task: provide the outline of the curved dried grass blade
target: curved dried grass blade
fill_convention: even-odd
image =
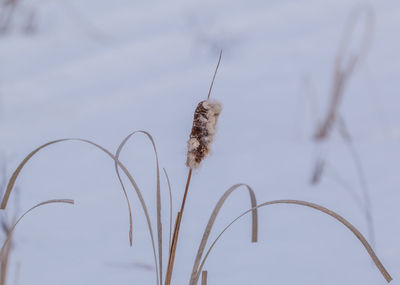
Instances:
[[[157,223],[158,249],[159,269],[156,265],[156,271],[159,276],[159,280],[156,282],[162,285],[162,258],[163,260],[162,251],[162,233],[161,210],[161,201],[160,180],[160,176],[158,155],[155,143],[153,138],[150,133],[142,130],[138,130],[140,131],[135,131],[131,133],[127,136],[125,138],[121,143],[118,148],[115,155],[116,158],[115,163],[115,169],[119,180],[121,185],[125,192],[126,192],[124,184],[120,176],[118,167],[117,162],[119,159],[120,154],[123,148],[130,138],[134,135],[140,133],[145,134],[151,142],[154,152],[156,160],[156,178],[157,182],[156,191],[157,216]],[[155,249],[153,249],[155,255]]]
[[[9,197],[15,185],[15,183],[21,171],[28,161],[37,153],[44,148],[57,143],[69,141],[78,141],[87,143],[94,146],[98,148],[110,156],[115,160],[114,155],[106,149],[95,143],[87,140],[76,138],[69,138],[65,139],[61,139],[52,141],[42,145],[34,150],[26,156],[13,173],[7,185],[6,191],[4,194],[1,204],[0,209],[5,209],[8,203]],[[129,200],[125,189],[123,189],[126,200],[128,207],[129,212],[130,230],[130,236],[132,231],[132,219],[131,208]],[[131,237],[130,242],[132,246],[132,243]]]
[[[172,210],[173,206],[172,191],[170,182],[168,174],[165,168],[163,168],[164,173],[167,181],[169,194],[169,249],[171,249],[172,229]]]
[[[0,206],[0,209],[5,209],[7,205],[9,197],[14,186],[17,178],[22,169],[29,160],[38,152],[42,149],[50,145],[64,141],[66,140],[64,139],[60,139],[62,140],[57,140],[49,142],[37,148],[26,156],[23,160],[19,165],[12,175],[9,181]]]
[[[57,203],[74,204],[74,200],[70,199],[55,199],[51,200],[48,200],[37,204],[28,210],[20,216],[17,220],[12,226],[9,230],[8,234],[5,241],[4,242],[0,251],[0,259],[3,255],[4,249],[5,249],[9,241],[10,240],[15,228],[22,219],[29,213],[33,210],[44,205],[50,204]]]
[[[145,215],[152,243],[154,259],[156,268],[157,268],[157,257],[155,251],[155,246],[151,223],[148,211],[140,190],[132,176],[124,165],[109,151],[103,147],[91,141],[83,139],[77,138],[68,138],[66,139],[61,139],[49,142],[39,147],[33,151],[22,161],[14,172],[7,185],[6,191],[2,200],[1,204],[0,209],[5,209],[7,205],[10,195],[13,189],[14,189],[15,183],[22,169],[26,164],[37,152],[46,147],[57,143],[71,141],[76,141],[86,143],[91,145],[101,150],[102,151],[115,161],[117,161],[118,165],[123,171],[131,183],[135,190],[141,204],[141,206]],[[130,222],[130,232],[132,232],[132,217],[130,204],[129,199],[125,198],[128,206]],[[157,282],[158,285],[158,272],[156,272]],[[124,196],[127,197],[127,195],[124,188]]]
[[[216,205],[211,215],[205,230],[196,256],[194,265],[192,271],[190,282],[189,284],[192,285],[198,284],[197,283],[201,269],[199,267],[203,253],[213,226],[217,216],[220,210],[228,197],[237,189],[242,186],[245,186],[248,190],[250,197],[252,210],[250,210],[252,213],[252,242],[257,242],[258,236],[258,214],[256,197],[254,192],[251,187],[245,184],[236,184],[227,190],[222,196]]]
[[[359,230],[344,218],[335,212],[328,209],[320,205],[309,202],[297,200],[276,200],[272,201],[266,202],[254,207],[259,208],[270,205],[277,204],[293,204],[297,205],[304,206],[315,209],[328,215],[334,218],[348,228],[359,240],[363,245],[372,259],[378,269],[388,283],[392,282],[392,278],[383,265],[364,236],[358,231]],[[199,272],[201,272],[206,260],[216,243],[226,231],[229,228],[238,220],[248,213],[254,210],[253,208],[246,211],[233,220],[232,222],[225,227],[213,242],[207,251],[205,256],[203,259],[199,268]],[[196,284],[199,277],[198,275],[197,278],[193,284]]]

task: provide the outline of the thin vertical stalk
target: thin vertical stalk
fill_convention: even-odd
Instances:
[[[167,181],[169,194],[169,242],[168,246],[170,250],[171,247],[172,235],[172,209],[173,205],[172,198],[172,192],[171,185],[168,174],[165,168],[163,168],[164,173]]]
[[[4,252],[4,256],[1,257],[0,262],[0,285],[6,285],[7,281],[9,265],[9,259],[12,246],[12,241],[10,237],[10,240],[7,245]]]
[[[222,51],[221,49],[219,56],[218,62],[213,76],[211,84],[209,88],[209,93],[208,91],[207,99],[210,99],[210,97],[213,86],[216,76],[221,60],[222,56]]]
[[[203,272],[202,270],[202,280],[201,284],[203,285],[207,285],[207,279],[208,273],[205,269]]]
[[[193,166],[189,159],[186,164],[189,168],[184,194],[180,210],[177,214],[173,235],[172,241],[170,247],[169,258],[168,263],[165,280],[165,285],[170,285],[171,283],[172,275],[175,259],[176,250],[178,241],[181,222],[189,188],[192,174]],[[219,56],[218,62],[216,67],[214,73],[207,97],[209,101],[212,90],[218,69],[221,61],[222,55],[222,51],[221,49]],[[205,153],[204,149],[201,153],[199,160],[196,156],[196,163],[192,163],[196,166],[193,167],[197,167],[208,151],[208,145],[203,145],[207,150]],[[219,109],[218,113],[212,112],[212,114],[214,121],[214,128],[220,111]],[[191,136],[192,138],[193,128],[195,127],[196,119],[196,113],[199,107],[195,111],[192,131]],[[207,136],[210,130],[206,129]],[[202,102],[198,106],[202,107]],[[208,114],[206,118],[208,121]],[[210,140],[206,143],[209,144]],[[219,102],[218,104],[219,108],[220,108]],[[191,152],[188,150],[188,154]],[[211,137],[206,137],[209,139]],[[196,145],[196,150],[198,147]]]
[[[190,168],[188,175],[188,176],[185,189],[184,195],[181,206],[180,211],[181,214],[183,214],[184,207],[186,202],[187,195],[190,183],[192,174],[192,169]]]
[[[169,285],[171,284],[172,274],[175,258],[176,249],[178,240],[180,227],[183,213],[186,201],[190,183],[192,174],[192,170],[190,167],[188,175],[185,189],[180,210],[177,215],[173,236],[172,242],[170,250],[170,254],[168,262],[167,272],[166,274],[165,285]]]

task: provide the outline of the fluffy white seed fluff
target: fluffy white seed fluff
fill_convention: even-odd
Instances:
[[[220,103],[214,100],[207,100],[199,103],[195,111],[192,130],[187,144],[188,150],[186,165],[191,168],[195,169],[199,167],[204,157],[210,153],[210,143],[214,140],[218,118],[222,110],[222,107]]]

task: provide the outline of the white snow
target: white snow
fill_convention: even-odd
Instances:
[[[255,190],[259,202],[277,199],[299,199],[318,203],[340,213],[367,235],[366,220],[356,203],[328,170],[319,186],[309,186],[317,146],[312,140],[315,123],[310,116],[309,94],[314,88],[321,115],[326,109],[330,93],[334,59],[347,16],[358,0],[256,1],[115,1],[36,1],[28,5],[37,7],[38,32],[31,36],[15,31],[0,38],[1,149],[11,172],[28,153],[45,142],[59,138],[78,137],[92,140],[114,152],[124,137],[134,130],[147,130],[153,135],[157,145],[161,166],[166,168],[171,180],[174,197],[173,221],[186,183],[186,142],[190,132],[194,109],[198,102],[205,99],[221,46],[224,53],[211,96],[225,105],[219,120],[213,151],[193,177],[182,224],[172,284],[188,284],[197,248],[209,216],[220,196],[234,183],[247,183]],[[83,143],[65,142],[40,151],[24,168],[17,183],[20,190],[20,212],[43,200],[58,198],[74,198],[77,205],[51,205],[40,208],[25,218],[17,228],[9,284],[13,284],[14,274],[19,266],[19,284],[96,284],[155,284],[152,251],[144,215],[133,189],[126,183],[133,204],[134,224],[134,245],[129,248],[127,208],[115,174],[113,161],[99,151]],[[250,217],[246,216],[231,228],[216,245],[205,266],[209,273],[209,284],[386,284],[363,247],[349,231],[332,218],[309,209],[288,205],[277,205],[260,209],[259,243],[250,244]],[[399,96],[400,4],[398,0],[373,1],[376,23],[370,52],[349,83],[341,110],[361,158],[372,197],[377,254],[394,278],[393,284],[400,284],[400,206],[400,101]],[[155,161],[151,145],[143,135],[136,135],[121,154],[121,159],[128,167],[142,190],[151,215],[154,231],[156,224],[155,192],[156,182]],[[344,143],[336,134],[325,147],[329,161],[350,186],[360,192],[356,169]],[[251,206],[248,195],[243,188],[232,195],[222,210],[211,235],[211,241],[234,218]],[[167,261],[169,218],[167,184],[162,176],[164,247],[164,267]],[[304,88],[303,78],[310,78],[312,89]],[[8,207],[12,212],[17,196],[13,194]]]

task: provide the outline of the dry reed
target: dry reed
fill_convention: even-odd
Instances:
[[[172,275],[175,259],[176,250],[179,237],[180,226],[188,192],[193,170],[199,167],[202,161],[210,151],[210,145],[214,138],[218,117],[221,111],[221,106],[218,102],[210,100],[210,97],[216,76],[222,57],[222,51],[221,49],[219,56],[218,62],[208,91],[207,100],[200,102],[195,110],[192,129],[188,143],[188,151],[186,164],[189,169],[187,180],[180,210],[177,214],[173,236],[171,245],[166,274],[165,285],[170,285],[171,283]]]
[[[254,211],[256,209],[270,205],[279,204],[291,204],[308,207],[317,210],[326,214],[334,218],[341,223],[351,231],[363,245],[378,269],[387,282],[388,283],[392,282],[392,277],[385,268],[364,236],[360,233],[358,229],[340,215],[320,205],[305,201],[295,200],[276,200],[262,203],[257,206],[246,211],[240,215],[227,225],[223,230],[211,244],[204,257],[201,261],[200,265],[196,265],[197,258],[193,269],[195,273],[191,280],[190,285],[195,285],[203,268],[207,258],[211,252],[216,243],[222,236],[228,228],[229,228],[238,220],[250,212]]]
[[[336,126],[340,135],[347,147],[356,169],[362,193],[362,202],[356,201],[359,206],[360,204],[367,223],[368,233],[372,245],[375,245],[375,234],[372,210],[371,196],[366,177],[361,161],[360,157],[354,144],[351,135],[346,126],[343,117],[340,113],[340,107],[342,103],[347,86],[353,74],[365,58],[371,45],[372,33],[374,26],[374,11],[370,5],[363,4],[355,7],[349,15],[336,56],[335,61],[331,93],[330,100],[328,104],[327,110],[321,122],[318,121],[314,136],[316,142],[321,143],[329,140],[330,136],[333,131],[333,127]],[[365,29],[361,43],[357,52],[352,54],[350,51],[350,46],[357,22],[363,17],[361,16],[365,16]],[[313,185],[318,184],[321,180],[326,168],[326,158],[321,154],[316,159],[311,181]],[[318,113],[313,107],[313,117]],[[352,194],[352,197],[358,197],[358,194]],[[338,176],[339,175],[335,175],[335,180]],[[343,185],[341,181],[338,182]]]

